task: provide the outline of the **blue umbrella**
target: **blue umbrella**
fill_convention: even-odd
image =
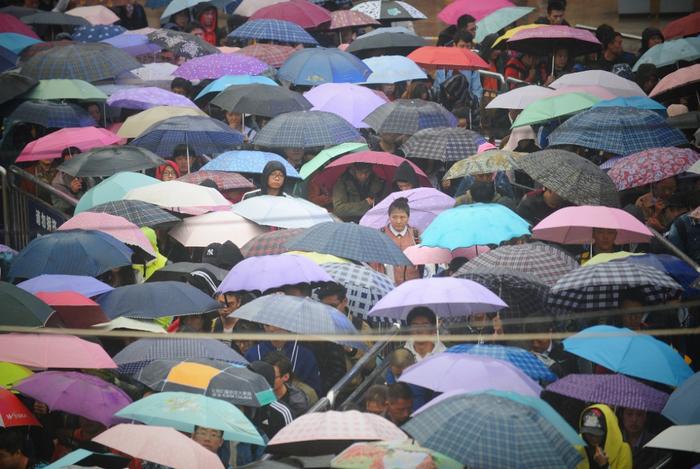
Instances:
[[[271,41],[276,41],[284,43],[318,45],[318,42],[300,26],[294,23],[288,21],[268,19],[260,19],[258,20],[249,20],[229,34],[228,37],[240,39],[249,39]]]
[[[28,47],[34,44],[40,43],[43,41],[17,33],[0,33],[0,47],[8,49],[15,54],[18,54]]]
[[[220,171],[244,173],[257,174],[262,174],[264,168],[267,163],[271,161],[277,161],[281,163],[285,166],[287,177],[294,178],[300,178],[298,172],[284,158],[277,154],[268,152],[247,150],[236,150],[234,151],[228,151],[219,155],[202,167],[201,171]]]
[[[95,277],[114,268],[130,265],[132,252],[124,243],[105,233],[99,231],[83,230],[68,230],[54,232],[34,239],[15,257],[8,275],[13,278],[33,278],[43,274],[53,274],[82,275]]]
[[[529,223],[505,206],[498,204],[491,204],[478,203],[459,206],[445,211],[438,215],[423,233],[421,245],[432,247],[440,247],[452,250],[473,246],[495,244],[529,234],[530,230]],[[461,229],[454,229],[457,225]]]
[[[651,336],[638,334],[628,329],[602,325],[587,328],[563,341],[565,350],[615,372],[676,387],[690,377],[693,373],[690,367],[686,364],[681,355],[667,344]]]
[[[0,46],[0,72],[15,68],[17,62],[18,56],[11,50],[4,47]]]
[[[295,111],[279,115],[270,120],[254,137],[254,145],[272,148],[306,148],[330,146],[348,142],[360,142],[364,143],[364,139],[359,132],[346,120],[335,114],[322,111]]]
[[[449,348],[447,352],[454,353],[465,353],[477,355],[487,356],[509,362],[518,368],[535,381],[555,381],[557,378],[544,364],[531,353],[524,349],[516,347],[486,344],[461,344]]]
[[[231,129],[224,123],[206,116],[176,116],[159,122],[146,129],[140,136],[132,141],[132,145],[146,148],[161,156],[171,157],[176,146],[180,144],[186,144],[198,155],[212,155],[224,152],[232,147],[243,143],[243,137],[241,133]]]
[[[48,128],[81,127],[94,126],[95,122],[85,110],[79,106],[69,103],[60,103],[44,101],[25,101],[19,105],[11,115],[7,118],[9,122],[23,122],[36,124]]]
[[[309,85],[313,86],[325,83],[355,83],[364,82],[371,73],[370,67],[353,55],[335,48],[308,48],[297,51],[290,56],[279,69],[278,78],[297,85]]]
[[[645,254],[641,255],[634,255],[619,259],[614,260],[611,262],[625,261],[629,263],[653,267],[661,271],[666,273],[679,283],[685,289],[685,295],[693,297],[700,295],[700,290],[696,289],[691,286],[698,278],[700,274],[688,264],[681,259],[672,255],[666,254]]]
[[[90,26],[78,26],[74,31],[71,37],[75,42],[90,43],[99,42],[122,34],[126,32],[126,28],[116,25],[92,25]]]
[[[593,108],[600,107],[629,107],[639,109],[654,111],[667,118],[667,112],[665,107],[659,102],[647,97],[637,96],[632,96],[630,97],[617,97],[613,99],[599,101],[592,106]]]
[[[278,86],[276,82],[269,78],[264,76],[254,75],[227,75],[210,82],[195,98],[195,100],[199,99],[209,93],[221,92],[231,86],[236,85],[263,84],[265,85]]]
[[[213,311],[220,307],[219,303],[198,289],[186,283],[175,281],[160,281],[119,287],[99,297],[97,301],[110,320],[121,316],[142,319],[152,319],[175,315],[195,315]]]
[[[385,84],[403,81],[427,79],[425,72],[414,62],[406,57],[398,55],[386,56],[373,57],[362,60],[370,68],[371,73],[364,82],[367,84]]]
[[[700,371],[688,379],[672,393],[663,409],[661,414],[677,425],[695,425],[700,424],[700,399],[697,398],[700,396]]]
[[[17,286],[31,293],[73,291],[87,297],[93,297],[113,290],[112,287],[101,281],[89,276],[64,275],[56,274],[45,274],[19,283]]]

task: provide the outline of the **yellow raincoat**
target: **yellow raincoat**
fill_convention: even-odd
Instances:
[[[606,405],[601,404],[597,404],[588,407],[582,412],[582,416],[588,409],[595,408],[600,410],[605,418],[606,430],[605,440],[603,450],[608,458],[608,469],[632,469],[633,464],[631,447],[624,440],[619,425],[617,417],[611,408]],[[589,469],[590,466],[585,448],[581,447],[577,447],[577,449],[584,459],[577,467],[577,469]],[[579,429],[582,423],[579,422]]]
[[[153,273],[167,265],[168,259],[160,253],[157,244],[157,239],[155,231],[148,227],[142,227],[141,230],[148,239],[156,254],[155,258],[145,264],[132,264],[132,267],[141,278],[136,280],[141,282],[147,280]]]

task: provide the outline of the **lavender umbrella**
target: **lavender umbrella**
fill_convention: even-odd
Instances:
[[[106,103],[111,106],[132,109],[144,110],[158,106],[181,106],[194,108],[198,108],[191,100],[181,95],[156,87],[145,87],[141,88],[132,88],[120,90],[115,92],[107,99]]]
[[[427,188],[423,187],[404,191],[393,192],[376,205],[365,214],[360,221],[360,225],[378,229],[385,227],[389,223],[388,214],[388,209],[392,202],[398,198],[403,197],[407,198],[411,212],[409,221],[410,225],[422,231],[443,211],[453,207],[456,201],[453,198],[433,188]]]
[[[113,287],[92,277],[76,275],[44,274],[22,282],[17,285],[20,288],[31,293],[73,291],[87,297],[93,297],[113,290]]]
[[[155,44],[151,43],[146,35],[134,34],[120,34],[120,35],[105,39],[99,42],[110,44],[122,50],[128,54],[135,57],[142,55],[155,54],[161,52],[161,47]]]
[[[190,60],[181,65],[174,73],[175,76],[185,78],[189,80],[208,79],[217,79],[226,75],[257,75],[266,70],[269,66],[265,63],[253,57],[242,54],[216,54],[199,57]]]

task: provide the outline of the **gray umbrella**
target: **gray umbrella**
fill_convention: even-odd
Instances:
[[[607,174],[592,162],[571,152],[563,150],[544,150],[532,153],[518,160],[517,167],[525,172],[536,181],[559,195],[570,202],[579,205],[600,205],[612,207],[620,207],[620,202],[616,186]]]
[[[77,177],[106,177],[124,171],[137,171],[152,168],[166,163],[165,161],[150,151],[139,147],[128,145],[121,146],[111,146],[95,148],[80,154],[60,165],[59,170],[67,174]]]
[[[416,99],[401,99],[379,106],[363,120],[378,133],[414,134],[422,129],[437,127],[456,127],[457,119],[446,109],[438,103]]]
[[[475,132],[468,129],[445,127],[427,128],[415,133],[403,144],[401,148],[407,158],[417,158],[434,160],[446,162],[459,161],[477,153],[479,146],[486,142],[486,138]]]
[[[0,104],[4,103],[28,91],[37,85],[38,81],[33,78],[25,76],[15,72],[7,72],[0,74]]]
[[[215,97],[210,103],[230,112],[252,114],[267,117],[274,117],[280,114],[296,111],[302,111],[311,109],[312,105],[302,94],[279,87],[260,84],[250,84],[230,87]]]
[[[50,11],[41,11],[30,15],[23,16],[21,19],[25,24],[36,25],[46,25],[69,26],[90,26],[90,22],[79,16],[68,15],[63,13]]]
[[[346,51],[361,57],[371,56],[373,51],[382,50],[387,54],[406,55],[420,47],[428,45],[428,42],[424,38],[411,33],[404,28],[391,28],[379,28],[371,32],[358,37],[352,41]]]
[[[269,121],[267,125],[256,134],[253,143],[259,147],[282,148],[309,148],[330,145],[336,145],[347,142],[365,142],[358,131],[346,120],[334,114],[321,111],[298,111],[282,114]]]

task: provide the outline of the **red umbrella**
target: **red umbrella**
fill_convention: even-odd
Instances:
[[[679,37],[694,36],[700,34],[700,12],[696,12],[669,23],[662,31],[665,39],[667,40]]]
[[[432,187],[426,175],[418,166],[406,159],[386,152],[368,151],[346,154],[326,166],[315,178],[315,182],[329,190],[331,190],[338,178],[345,172],[347,168],[356,163],[370,163],[375,174],[390,185],[398,166],[405,162],[408,162],[417,175],[421,185],[427,187]]]
[[[407,57],[422,67],[430,69],[483,69],[487,70],[489,66],[483,59],[469,49],[454,47],[425,46],[417,49],[410,53]]]
[[[366,14],[359,11],[347,10],[338,10],[330,13],[331,19],[331,23],[329,27],[330,30],[335,30],[344,28],[377,25],[381,24],[378,21]]]
[[[11,32],[20,34],[34,38],[39,39],[38,35],[28,26],[16,17],[9,14],[0,13],[0,32],[5,33]]]
[[[502,8],[516,6],[508,0],[490,0],[487,2],[480,0],[455,0],[449,4],[438,13],[438,18],[442,21],[448,24],[455,25],[459,17],[468,14],[474,17],[477,21]]]
[[[297,24],[305,29],[317,28],[325,23],[330,23],[331,19],[330,12],[324,8],[305,0],[290,0],[265,7],[258,10],[250,17],[250,20],[265,19],[274,19],[288,21]]]
[[[237,51],[237,53],[254,57],[264,62],[273,67],[278,68],[286,61],[289,56],[298,50],[297,48],[289,46],[259,43],[247,46]]]
[[[93,325],[111,321],[102,310],[98,303],[76,292],[70,291],[63,291],[61,292],[39,292],[34,295],[51,306],[55,311],[48,319],[46,326],[51,327],[86,328]]]
[[[4,428],[26,426],[41,426],[37,419],[17,397],[8,390],[0,388],[0,428]]]

